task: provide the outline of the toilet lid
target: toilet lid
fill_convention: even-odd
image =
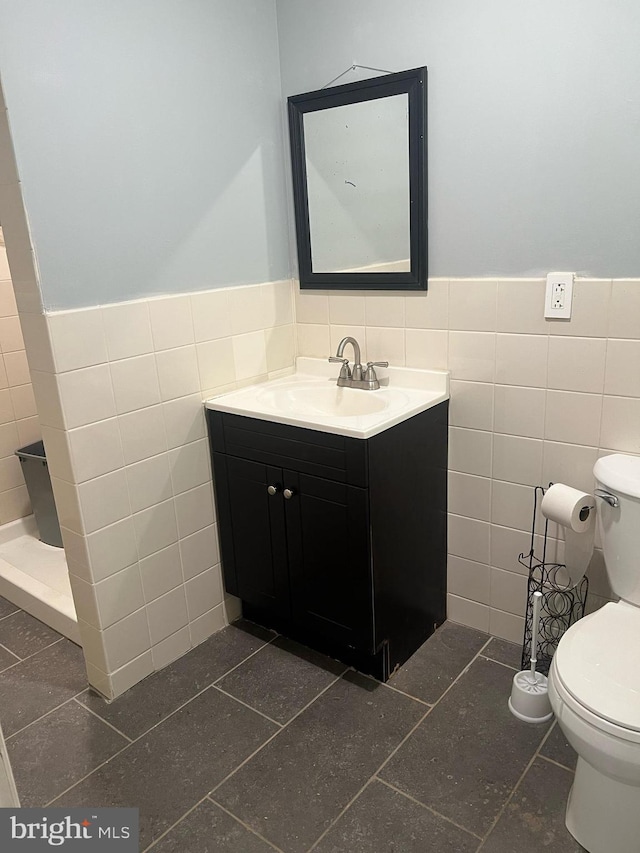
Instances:
[[[557,672],[564,685],[577,701],[598,716],[627,729],[640,731],[640,667],[637,662],[640,649],[640,608],[621,602],[607,604],[590,616],[575,623],[564,635],[556,651],[554,658]]]

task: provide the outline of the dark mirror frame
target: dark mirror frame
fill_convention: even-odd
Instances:
[[[288,104],[295,219],[297,241],[300,287],[304,289],[353,290],[426,290],[428,277],[427,260],[428,241],[427,236],[427,67],[414,69],[289,97]],[[304,131],[304,113],[392,96],[407,93],[409,105],[409,178],[410,200],[410,271],[370,273],[313,272],[312,264]]]

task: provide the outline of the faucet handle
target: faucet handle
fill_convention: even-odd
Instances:
[[[375,367],[389,367],[389,361],[381,361],[379,362],[367,362],[367,365],[364,377],[365,381],[370,382],[377,382],[377,377]]]
[[[351,380],[351,370],[349,366],[349,360],[345,358],[333,356],[328,357],[328,362],[341,363],[342,365],[339,375],[339,379],[347,380]]]
[[[376,366],[381,367],[389,367],[389,361],[385,361],[383,362],[367,362],[367,367],[364,376],[364,381],[368,383],[370,390],[376,390],[380,387],[378,378],[375,369]]]

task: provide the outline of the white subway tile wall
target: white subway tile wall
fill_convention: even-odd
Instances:
[[[448,618],[521,643],[526,593],[526,570],[518,561],[518,555],[529,550],[534,485],[558,480],[587,491],[593,488],[592,468],[597,456],[613,452],[640,453],[640,280],[575,279],[573,319],[552,321],[543,318],[545,281],[533,279],[433,279],[426,294],[353,295],[295,292],[299,354],[322,357],[332,354],[342,335],[353,334],[363,346],[363,360],[388,359],[393,364],[451,370],[449,513]],[[599,607],[611,596],[599,548],[589,567],[591,586],[588,609]],[[551,558],[562,559],[563,541],[550,540]]]
[[[0,525],[31,514],[31,507],[19,459],[14,455],[18,448],[39,440],[41,436],[23,337],[5,247],[0,244],[0,466]]]
[[[433,279],[425,295],[301,293],[295,283],[286,281],[40,315],[25,264],[25,282],[15,286],[40,418],[48,451],[91,684],[113,697],[199,643],[239,614],[237,601],[224,596],[202,400],[209,396],[292,371],[296,354],[327,357],[344,335],[353,334],[363,347],[363,360],[389,360],[392,364],[451,370],[449,582],[448,615],[453,620],[521,642],[527,573],[516,557],[529,548],[533,484],[561,480],[583,489],[592,488],[592,465],[599,454],[614,452],[640,453],[640,280],[576,280],[572,321],[545,321],[543,279]],[[6,331],[0,370],[0,412],[0,484],[8,494],[20,488],[8,461],[19,441],[35,440],[38,419],[32,415],[2,424],[6,411],[33,412],[30,391],[10,391],[28,385],[23,349],[9,349],[21,342],[15,322],[3,325],[4,290],[0,263],[0,335]],[[600,606],[611,595],[599,550],[590,567],[593,588],[589,608]],[[552,541],[549,548],[561,558],[563,542]]]
[[[38,440],[42,423],[90,683],[107,697],[115,697],[240,616],[238,600],[224,597],[202,400],[215,393],[293,370],[296,343],[291,280],[46,314],[42,306],[34,256],[4,110],[0,122],[0,220],[11,251],[11,272],[2,246],[0,258],[0,524],[30,512],[20,470],[13,455],[16,448]],[[236,334],[246,338],[234,344]]]
[[[239,614],[237,604],[224,598],[203,399],[219,392],[294,370],[293,282],[284,281],[41,315],[25,313],[23,321],[34,356],[36,396],[53,475],[53,481],[91,684],[113,697],[199,643]],[[21,365],[13,360],[8,369],[20,376]],[[7,436],[3,446],[14,448]]]

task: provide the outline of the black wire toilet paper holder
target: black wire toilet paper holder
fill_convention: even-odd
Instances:
[[[526,669],[530,662],[533,622],[533,594],[537,591],[542,593],[538,638],[537,669],[547,676],[553,655],[562,636],[570,626],[584,616],[589,583],[586,575],[574,586],[570,586],[565,564],[547,560],[549,520],[545,519],[544,534],[536,534],[536,525],[539,508],[546,490],[538,485],[534,489],[534,502],[529,553],[520,553],[517,561],[528,570],[527,602],[524,631],[521,668]],[[542,560],[535,554],[536,535],[542,539]]]

